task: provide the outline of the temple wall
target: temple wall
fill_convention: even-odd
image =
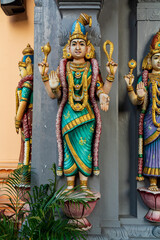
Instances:
[[[18,62],[23,58],[22,51],[29,42],[33,48],[34,46],[34,0],[26,0],[26,10],[24,13],[14,16],[6,16],[2,9],[0,7],[0,29],[1,33],[0,42],[1,49],[0,66],[1,77],[0,82],[1,82],[0,93],[0,110],[1,108],[0,131],[1,135],[0,140],[0,195],[2,194],[1,181],[3,181],[11,171],[17,167],[19,157],[20,147],[20,140],[21,136],[16,134],[14,119],[15,115],[16,107],[16,103],[15,92],[18,82],[20,79],[18,66]],[[1,201],[4,202],[1,195],[0,202],[0,208],[1,206]]]
[[[38,62],[42,61],[43,55],[40,48],[49,41],[52,48],[52,50],[48,58],[50,69],[56,69],[62,54],[62,50],[73,22],[78,17],[81,12],[85,12],[93,17],[93,31],[89,33],[89,37],[95,46],[96,50],[96,54],[104,81],[106,76],[105,66],[107,59],[102,48],[104,41],[108,39],[114,43],[114,49],[113,58],[118,64],[118,71],[110,95],[111,99],[109,112],[105,113],[101,111],[102,123],[102,133],[101,137],[99,157],[101,173],[100,177],[90,177],[89,182],[89,186],[101,192],[101,198],[92,214],[89,218],[94,227],[89,233],[88,239],[94,240],[95,239],[150,239],[159,239],[159,224],[150,223],[144,219],[147,209],[137,193],[137,187],[143,186],[148,183],[137,183],[135,179],[137,174],[138,150],[138,112],[136,107],[132,106],[129,100],[123,76],[129,72],[128,61],[133,58],[137,61],[137,67],[134,71],[135,76],[141,74],[141,67],[142,59],[147,53],[151,38],[155,32],[159,31],[160,9],[160,5],[158,0],[138,0],[138,3],[134,0],[115,0],[109,1],[103,0],[87,1],[83,0],[79,1],[73,0],[68,1],[42,0],[35,0],[35,9],[33,1],[27,1],[27,16],[22,15],[19,19],[5,16],[0,8],[0,23],[1,29],[7,29],[4,32],[5,38],[0,38],[0,43],[4,46],[6,46],[6,39],[13,39],[7,42],[7,47],[1,49],[2,56],[1,60],[2,72],[2,77],[5,81],[5,86],[1,88],[1,107],[2,111],[1,120],[1,130],[2,136],[0,144],[0,168],[7,164],[8,168],[15,167],[17,163],[19,152],[20,136],[16,135],[14,127],[15,103],[15,89],[19,78],[17,64],[20,59],[22,50],[28,42],[35,46],[34,85],[34,100],[33,131],[33,146],[32,169],[34,174],[32,176],[32,185],[36,184],[39,185],[45,183],[48,179],[53,177],[50,169],[53,163],[58,161],[58,154],[55,130],[56,115],[58,108],[58,104],[56,100],[50,99],[45,91],[37,66]],[[59,187],[65,183],[65,179],[63,176],[59,181]],[[8,72],[8,62],[11,68]],[[33,41],[33,27],[34,29],[34,44]],[[34,27],[33,24],[33,14],[34,16]],[[136,84],[136,77],[134,87]]]

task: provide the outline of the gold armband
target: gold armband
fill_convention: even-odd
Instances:
[[[15,126],[16,128],[20,128],[21,126],[21,120],[17,120],[15,117]]]
[[[44,76],[42,76],[42,81],[44,82],[49,81],[49,79],[48,74]]]
[[[137,100],[141,102],[142,101],[144,100],[144,95],[143,97],[139,97],[137,94]]]
[[[114,75],[110,74],[108,74],[106,78],[106,80],[110,81],[108,82],[113,82],[114,80]]]
[[[130,92],[134,91],[134,89],[132,85],[131,86],[127,86],[127,91]]]
[[[59,84],[54,90],[52,87],[52,92],[55,94],[57,94],[58,90],[59,92],[60,86]]]

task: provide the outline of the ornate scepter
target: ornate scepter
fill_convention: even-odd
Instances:
[[[107,40],[108,41],[105,41],[103,45],[103,49],[108,59],[109,63],[109,67],[112,75],[114,74],[113,70],[113,66],[111,64],[113,51],[114,49],[114,45],[111,41]],[[110,47],[110,49],[109,54],[106,48],[107,45],[111,46]]]
[[[44,63],[42,71],[42,76],[44,76],[44,74],[46,66],[45,64],[47,63],[47,59],[49,54],[51,51],[51,47],[49,43],[49,41],[46,45],[41,47],[41,51],[44,52],[45,57],[44,60],[45,65]]]
[[[132,75],[134,68],[136,68],[137,64],[136,61],[132,59],[132,61],[131,59],[128,63],[128,68],[129,66],[130,70],[129,74]],[[129,80],[129,85],[131,85],[131,80],[132,76]]]

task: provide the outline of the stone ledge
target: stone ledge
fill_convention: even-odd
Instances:
[[[160,4],[156,2],[152,3],[139,3],[137,6],[137,20],[140,21],[148,21],[148,20],[152,21],[156,21],[160,20]]]
[[[84,1],[80,0],[82,1],[58,1],[58,6],[60,10],[67,10],[71,9],[70,10],[82,9],[89,10],[87,9],[94,10],[100,10],[102,7],[102,2],[101,0],[97,1]]]

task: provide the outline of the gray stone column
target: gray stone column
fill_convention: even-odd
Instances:
[[[35,0],[34,33],[34,85],[33,124],[33,140],[32,163],[32,168],[33,172],[32,179],[32,185],[37,184],[38,185],[46,183],[48,179],[53,177],[50,169],[52,166],[52,164],[57,162],[57,146],[55,129],[55,125],[57,109],[57,102],[49,98],[44,88],[41,77],[39,73],[38,66],[38,62],[42,62],[44,55],[41,51],[41,46],[43,46],[49,41],[52,49],[50,54],[48,58],[50,69],[56,69],[58,65],[59,61],[58,48],[59,50],[59,38],[57,37],[59,33],[59,27],[60,15],[56,5],[55,1],[49,0]]]

